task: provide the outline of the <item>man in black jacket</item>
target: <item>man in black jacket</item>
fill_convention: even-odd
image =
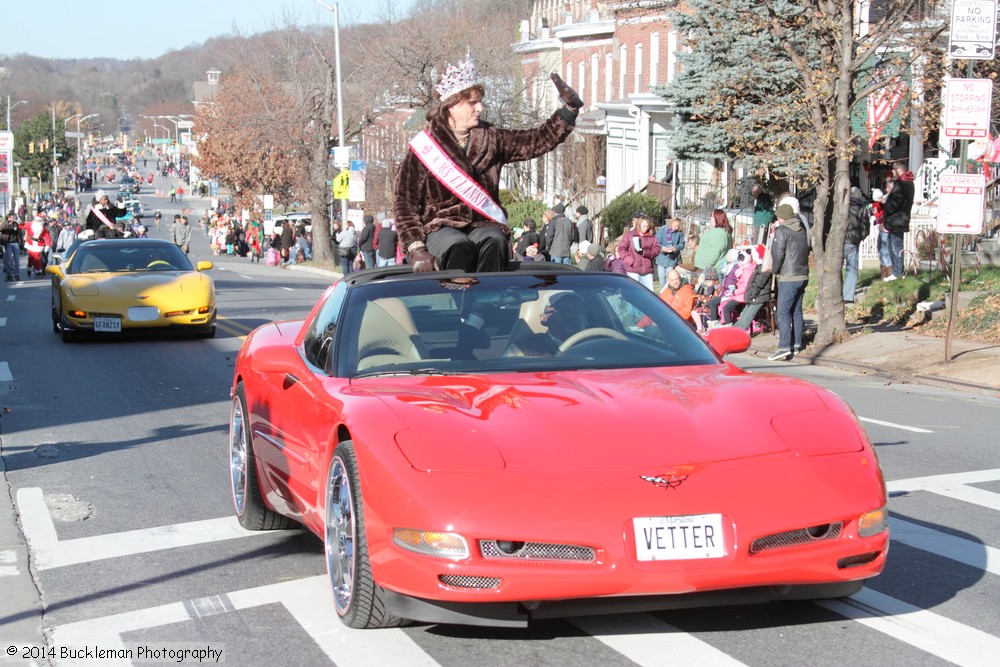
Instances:
[[[806,230],[790,205],[781,203],[775,212],[778,223],[771,241],[772,270],[777,279],[777,298],[776,313],[779,330],[779,346],[767,360],[774,361],[791,359],[794,353],[803,350],[803,297],[809,274],[808,260],[809,248]]]
[[[359,232],[358,241],[358,246],[363,258],[365,268],[371,268],[375,266],[375,251],[376,229],[373,215],[367,214],[363,218],[363,226]]]
[[[886,198],[883,207],[885,227],[889,235],[889,249],[891,254],[893,274],[884,280],[894,280],[903,276],[904,272],[903,264],[904,236],[909,230],[911,211],[914,199],[915,190],[913,173],[907,170],[903,163],[896,163],[893,168],[895,177],[892,188]]]
[[[859,248],[862,241],[869,236],[871,227],[869,216],[869,202],[858,187],[851,187],[848,225],[845,238],[844,253],[844,260],[846,268],[842,289],[843,302],[848,303],[853,303],[858,279],[859,259]]]

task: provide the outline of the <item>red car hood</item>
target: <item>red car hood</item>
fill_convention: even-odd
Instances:
[[[777,415],[802,412],[829,413],[827,405],[812,387],[792,379],[763,375],[746,375],[721,365],[711,366],[413,378],[374,378],[353,382],[353,390],[378,396],[408,427],[396,435],[396,442],[413,467],[424,470],[483,471],[515,466],[548,467],[643,467],[699,463],[766,455],[791,449],[771,424]]]

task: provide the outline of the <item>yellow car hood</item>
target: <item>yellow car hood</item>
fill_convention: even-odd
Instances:
[[[199,294],[203,294],[212,289],[212,282],[209,277],[194,271],[161,271],[163,272],[102,273],[68,276],[62,287],[76,297],[98,297],[114,300],[122,299],[133,300],[137,297],[144,297],[161,303],[172,296],[189,298]]]

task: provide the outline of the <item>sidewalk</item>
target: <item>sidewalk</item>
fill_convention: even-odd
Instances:
[[[951,343],[951,361],[945,362],[945,340],[905,330],[866,333],[842,342],[819,350],[814,344],[790,362],[772,362],[778,365],[785,363],[812,364],[839,368],[860,373],[877,375],[896,381],[941,386],[956,389],[1000,395],[1000,345],[960,340],[953,337]],[[777,338],[768,333],[754,337],[747,353],[757,359],[765,359],[776,348]]]

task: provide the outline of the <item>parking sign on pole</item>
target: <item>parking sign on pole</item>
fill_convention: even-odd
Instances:
[[[962,234],[981,234],[983,227],[985,180],[984,174],[959,174],[943,173],[940,178],[940,189],[936,229],[939,233]]]
[[[990,60],[994,58],[995,50],[995,43],[997,0],[954,0],[952,7],[952,16],[949,45],[949,55],[954,59],[975,59]]]

